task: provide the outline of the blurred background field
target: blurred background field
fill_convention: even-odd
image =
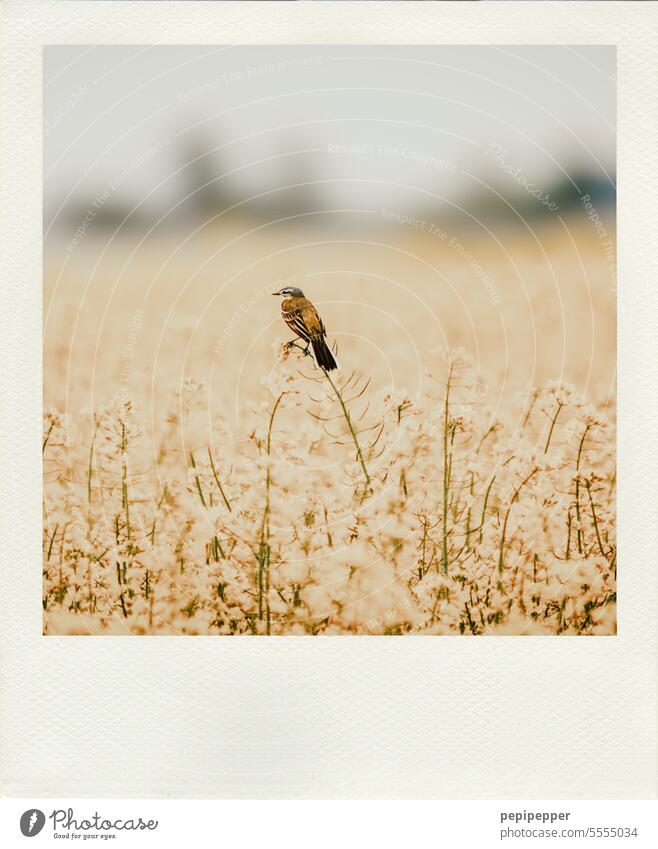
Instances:
[[[238,417],[243,403],[262,398],[262,382],[274,365],[276,341],[290,338],[280,318],[278,302],[267,293],[284,285],[299,285],[318,306],[345,365],[367,372],[375,385],[419,391],[429,351],[440,345],[468,349],[486,379],[488,395],[502,403],[554,378],[574,384],[587,398],[611,404],[614,398],[615,327],[614,293],[606,260],[600,256],[598,238],[583,221],[543,222],[532,235],[510,226],[498,235],[501,246],[477,233],[460,234],[460,243],[486,271],[491,290],[476,270],[450,246],[433,237],[397,226],[360,240],[314,237],[278,225],[245,237],[240,221],[207,229],[178,250],[166,237],[154,237],[140,247],[124,238],[107,250],[95,268],[97,255],[92,238],[84,246],[90,265],[83,265],[82,250],[60,275],[46,276],[47,331],[45,345],[46,405],[74,412],[106,403],[118,394],[136,395],[160,417],[162,401],[188,376],[208,384],[209,399]]]
[[[227,478],[250,454],[249,436],[259,404],[266,415],[287,372],[296,373],[297,362],[279,358],[280,343],[290,339],[271,292],[286,285],[298,285],[319,308],[347,376],[354,370],[368,379],[373,411],[384,397],[406,397],[423,412],[435,387],[436,349],[462,349],[477,391],[478,425],[498,420],[504,433],[481,485],[523,437],[528,458],[545,444],[550,411],[527,423],[528,407],[549,382],[572,391],[575,405],[556,426],[556,440],[567,445],[578,431],[562,432],[570,421],[605,420],[605,445],[596,449],[606,487],[609,542],[598,540],[590,521],[591,550],[577,538],[580,558],[603,557],[608,593],[613,576],[615,363],[614,52],[611,48],[335,48],[311,46],[283,48],[47,48],[44,63],[44,406],[58,441],[45,449],[45,564],[60,550],[59,573],[46,565],[46,629],[47,633],[160,632],[123,606],[143,594],[145,539],[129,552],[101,492],[119,487],[119,512],[162,497],[163,481],[171,474],[187,481],[194,452],[216,443],[219,419],[232,453],[220,459]],[[99,411],[128,403],[141,429],[141,460],[125,464],[137,487],[152,486],[133,502],[121,489],[121,451],[116,481],[92,466]],[[212,586],[203,548],[197,553],[198,607],[191,589],[167,590],[166,615],[176,633],[211,633]],[[328,617],[299,612],[295,592],[282,576],[279,591],[291,607],[280,613],[280,632],[355,632],[358,623],[334,612],[346,604],[343,597]],[[134,571],[122,602],[103,584],[108,562],[91,543],[91,515],[110,532]],[[332,464],[344,495],[339,514],[359,509],[340,469],[353,463],[354,447],[326,443],[317,453]],[[383,584],[408,581],[417,559],[416,528],[408,526],[408,551]],[[281,424],[290,440],[306,431],[307,411],[299,408]],[[184,492],[171,501],[167,533],[184,526]],[[440,622],[416,617],[393,632],[440,629]],[[307,474],[310,457],[301,465],[299,487],[320,511]],[[392,449],[373,461],[383,487],[389,476]],[[176,548],[156,550],[150,541],[153,576]],[[245,624],[220,633],[264,632],[241,607]],[[192,417],[184,409],[190,385],[200,386]],[[106,595],[102,618],[94,604],[96,578]],[[466,520],[458,496],[451,504],[455,528]],[[559,515],[560,536],[574,503],[568,499]],[[255,578],[241,560],[246,595]],[[494,612],[486,627],[506,627],[504,617]],[[477,441],[474,429],[464,446],[463,462]],[[67,537],[77,521],[87,542]],[[287,555],[283,530],[277,555],[280,567]],[[243,508],[253,525],[258,512],[253,505]],[[488,557],[484,550],[470,554],[470,564]],[[464,574],[457,558],[447,573]],[[599,632],[611,632],[615,620],[608,618]],[[500,533],[501,500],[493,532]],[[212,515],[216,530],[226,517]],[[191,496],[199,494],[192,474]]]

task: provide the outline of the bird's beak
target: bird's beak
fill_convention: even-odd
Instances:
[[[271,293],[272,295],[277,296],[281,294],[280,292],[275,292]]]

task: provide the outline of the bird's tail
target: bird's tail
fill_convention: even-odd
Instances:
[[[337,369],[339,365],[334,355],[323,338],[311,340],[311,343],[317,365],[327,371]]]

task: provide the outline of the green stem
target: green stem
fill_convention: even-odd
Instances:
[[[558,401],[557,405],[557,409],[555,414],[552,420],[547,439],[544,451],[544,453],[547,453],[549,448],[552,436],[559,414],[561,410],[564,405]]]
[[[525,485],[534,475],[538,470],[536,467],[522,482],[515,491],[511,500],[505,516],[501,537],[499,552],[498,568],[499,572],[502,572],[504,567],[504,549],[507,527],[508,522],[512,507],[517,500],[521,490]]]
[[[49,562],[51,556],[52,550],[54,543],[56,534],[59,526],[56,524],[51,538],[49,544],[47,556],[47,562]]]
[[[51,422],[50,426],[43,441],[42,446],[42,453],[44,453],[47,444],[51,434],[54,427],[54,422]]]
[[[361,466],[366,482],[366,490],[370,489],[371,478],[366,465],[361,447],[355,430],[353,426],[349,412],[343,399],[342,395],[336,386],[329,373],[325,369],[321,369],[330,384],[341,406],[342,412],[349,429],[353,441],[355,446],[357,458]]]
[[[523,421],[522,423],[521,430],[524,430],[528,422],[534,408],[538,395],[539,394],[537,390],[533,390],[532,397]]]
[[[586,436],[590,427],[590,423],[587,423],[583,432],[580,442],[577,456],[576,467],[575,500],[576,516],[578,521],[577,534],[577,542],[579,554],[582,554],[582,532],[580,524],[581,520],[580,507],[579,501],[580,485],[579,475],[580,463]]]
[[[467,513],[466,519],[465,542],[465,546],[466,550],[469,550],[470,541],[471,525],[471,507],[469,506]],[[469,492],[471,496],[473,496],[474,482],[474,474],[475,473],[471,472],[470,479]]]
[[[211,452],[208,445],[208,454],[214,478],[225,504],[229,512],[233,512],[231,506],[220,481],[216,470]]]
[[[453,369],[451,364],[448,375],[444,405],[443,453],[443,516],[442,539],[442,563],[441,567],[444,574],[448,574],[448,514],[450,482],[450,469],[451,461],[449,445],[449,399]]]
[[[590,503],[591,511],[598,544],[601,554],[604,558],[606,555],[601,540],[595,508],[594,502],[592,497],[590,481],[586,481],[586,487]]]
[[[195,476],[195,482],[202,506],[206,509],[206,503],[200,483],[199,478],[196,474]],[[196,468],[195,461],[194,462],[193,452],[190,452],[190,458],[191,464],[193,468]]]
[[[122,497],[125,515],[126,529],[126,538],[130,540],[131,534],[129,508],[128,482],[127,465],[124,459],[122,466]]]
[[[271,550],[269,541],[270,535],[269,519],[270,508],[271,475],[268,462],[265,483],[265,504],[261,529],[259,553],[257,557],[258,567],[257,579],[258,601],[258,617],[261,622],[263,618],[263,605],[266,610],[266,633],[270,635],[271,623],[269,597]],[[281,393],[275,403],[270,417],[266,445],[267,458],[271,456],[271,443],[273,424],[277,410],[285,393]]]
[[[88,521],[91,525],[91,503],[92,485],[93,465],[95,442],[96,435],[100,424],[100,420],[96,419],[96,424],[93,430],[92,439],[90,448],[89,457],[87,476],[88,509]]]
[[[491,489],[496,478],[496,475],[494,474],[491,479],[486,490],[485,495],[480,525],[479,543],[482,543],[483,536],[484,526],[486,515],[486,511],[489,497]]]

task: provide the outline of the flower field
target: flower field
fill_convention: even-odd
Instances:
[[[499,366],[503,348],[492,329],[490,300],[475,282],[469,312],[480,346],[461,336],[459,314],[448,302],[431,304],[432,313],[456,316],[442,339],[420,333],[416,343],[420,365],[397,350],[387,360],[391,373],[359,344],[377,335],[381,347],[387,334],[361,318],[358,304],[349,313],[352,334],[340,335],[345,307],[319,304],[343,365],[340,372],[324,373],[297,347],[290,348],[273,298],[250,299],[242,311],[226,306],[222,328],[190,333],[171,319],[173,344],[153,316],[143,291],[135,293],[130,273],[114,301],[102,286],[85,295],[75,284],[50,286],[45,368],[43,590],[45,634],[220,635],[614,635],[616,586],[614,401],[610,390],[615,350],[597,357],[601,334],[585,338],[583,316],[604,315],[604,345],[613,346],[614,319],[604,273],[591,274],[592,288],[577,295],[563,282],[562,360],[537,343],[543,318],[554,309],[548,288],[532,293],[533,335],[524,338],[520,299],[502,273],[497,281],[507,335],[507,371]],[[391,287],[381,291],[377,304],[404,324],[405,299],[387,302]],[[243,329],[257,315],[265,329],[253,357]],[[98,332],[87,317],[109,303],[109,315]],[[269,269],[273,289],[285,269]],[[90,333],[72,330],[67,314]],[[157,364],[170,357],[166,380]],[[460,291],[468,301],[469,285],[462,281]],[[368,282],[358,292],[366,301]],[[521,253],[528,270],[533,258]]]

